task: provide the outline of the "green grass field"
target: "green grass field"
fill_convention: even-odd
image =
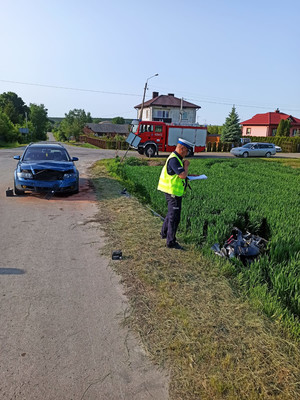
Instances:
[[[294,336],[300,338],[300,327],[299,323],[300,307],[300,200],[299,192],[300,182],[300,170],[275,161],[252,159],[213,159],[198,160],[194,158],[191,162],[189,173],[194,174],[207,174],[208,180],[191,182],[192,190],[187,192],[184,199],[179,234],[181,241],[195,246],[207,256],[211,258],[217,258],[209,248],[215,243],[223,244],[230,235],[232,229],[235,225],[242,230],[257,234],[268,240],[267,252],[257,261],[246,267],[240,262],[221,262],[222,273],[234,279],[244,289],[255,304],[273,319],[282,322]],[[130,192],[135,194],[143,201],[151,205],[154,210],[163,216],[167,213],[164,195],[156,189],[162,166],[135,165],[139,161],[128,159],[123,165],[116,161],[111,163],[109,169],[121,178]]]

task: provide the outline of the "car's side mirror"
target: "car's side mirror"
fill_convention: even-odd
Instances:
[[[20,160],[20,156],[18,155],[13,157],[15,160]]]
[[[79,160],[78,157],[72,157],[72,161],[78,161]]]

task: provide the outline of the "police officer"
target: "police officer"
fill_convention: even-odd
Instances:
[[[188,159],[183,161],[183,158],[187,156],[190,151],[193,151],[193,144],[183,139],[179,138],[175,151],[171,153],[162,169],[158,185],[158,190],[164,191],[168,207],[168,212],[165,218],[161,231],[161,237],[167,239],[167,247],[181,250],[183,249],[176,240],[176,232],[180,221],[182,198],[186,188],[186,178],[188,174],[189,163]]]

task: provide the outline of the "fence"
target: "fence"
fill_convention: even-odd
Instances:
[[[80,135],[79,140],[81,142],[88,143],[100,148],[105,149],[111,149],[126,150],[128,146],[128,144],[124,141],[115,140],[111,139],[103,139],[89,136],[85,135]]]

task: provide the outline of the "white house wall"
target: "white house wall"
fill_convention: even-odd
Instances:
[[[172,119],[172,123],[179,123],[180,121],[180,109],[178,108],[164,107],[151,107],[149,108],[145,108],[143,111],[142,120],[146,121],[150,121],[153,120],[153,111],[156,110],[169,111],[169,118],[171,118]],[[183,112],[186,113],[186,119],[182,119],[182,123],[192,124],[196,123],[196,109],[183,109]],[[137,118],[139,118],[140,109],[137,113]]]

